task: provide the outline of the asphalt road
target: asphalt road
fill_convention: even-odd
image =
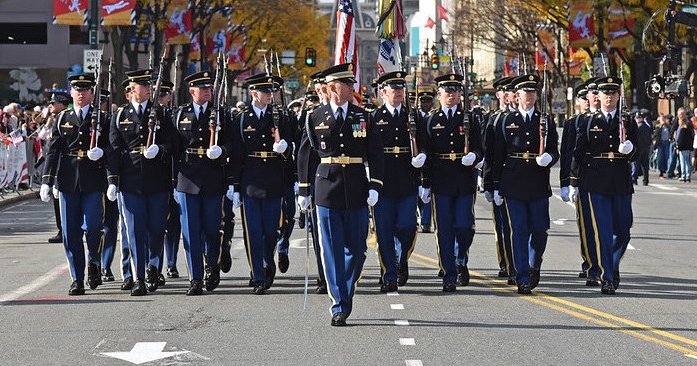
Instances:
[[[118,279],[80,297],[67,297],[70,281],[62,245],[45,243],[54,233],[52,206],[33,200],[0,208],[0,365],[133,365],[104,353],[124,352],[141,355],[164,350],[170,357],[144,363],[148,365],[489,365],[513,364],[566,365],[595,364],[630,365],[697,365],[697,268],[695,210],[697,202],[697,186],[654,179],[651,187],[638,186],[633,206],[635,220],[631,246],[622,263],[622,285],[615,297],[601,296],[599,288],[589,288],[577,277],[580,261],[574,208],[553,196],[550,205],[552,224],[540,284],[534,296],[522,297],[495,277],[496,258],[489,205],[481,195],[476,204],[477,232],[470,254],[471,285],[451,294],[442,294],[437,268],[434,234],[419,234],[411,262],[411,281],[396,294],[381,294],[377,284],[379,268],[374,249],[370,249],[348,328],[331,328],[327,295],[310,295],[303,311],[303,283],[305,271],[305,234],[297,228],[293,235],[290,271],[279,275],[267,296],[255,296],[247,286],[248,270],[238,224],[234,240],[232,272],[224,275],[219,289],[199,297],[185,297],[186,279],[169,280],[164,288],[137,299],[120,290]],[[179,270],[186,271],[181,248]],[[311,260],[311,280],[316,271]]]

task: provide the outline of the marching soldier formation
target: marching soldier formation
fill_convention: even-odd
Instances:
[[[232,264],[230,253],[235,209],[239,209],[252,292],[262,296],[272,288],[277,269],[284,274],[290,265],[289,240],[295,222],[296,204],[301,209],[298,224],[312,240],[318,272],[316,293],[329,295],[332,326],[344,326],[352,312],[354,295],[366,258],[369,225],[375,228],[381,292],[393,292],[409,283],[409,258],[417,244],[417,230],[435,233],[443,292],[453,292],[469,283],[468,254],[475,235],[475,204],[478,187],[491,205],[498,276],[504,278],[522,294],[529,294],[540,283],[549,227],[550,168],[559,161],[561,198],[576,205],[583,278],[588,286],[600,286],[602,294],[614,294],[620,283],[620,262],[630,240],[632,192],[631,167],[637,126],[626,119],[620,102],[622,80],[610,76],[591,79],[573,90],[579,113],[564,122],[560,147],[555,125],[543,104],[545,77],[531,74],[500,78],[493,83],[499,107],[486,115],[482,109],[471,107],[462,74],[446,73],[435,78],[435,88],[409,91],[408,75],[401,71],[385,73],[375,81],[374,90],[383,102],[380,107],[366,96],[362,108],[354,96],[354,64],[339,64],[313,74],[304,98],[283,106],[283,78],[268,72],[245,78],[251,101],[229,109],[226,99],[226,70],[219,61],[217,70],[196,72],[183,78],[191,101],[178,107],[176,85],[151,69],[128,71],[124,85],[128,101],[113,112],[101,109],[100,78],[86,73],[69,77],[73,109],[56,109],[40,194],[42,201],[51,201],[51,190],[58,199],[59,231],[73,278],[68,295],[78,295],[116,278],[110,269],[116,251],[121,253],[121,289],[136,297],[149,294],[165,284],[164,269],[168,278],[178,278],[177,253],[182,235],[191,297],[215,290]],[[117,232],[121,233],[121,246],[116,245]],[[67,96],[54,102],[68,104]]]

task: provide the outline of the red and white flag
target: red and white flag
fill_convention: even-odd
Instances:
[[[356,44],[356,36],[354,18],[354,8],[351,0],[339,0],[338,6],[337,17],[335,56],[335,65],[352,62],[354,66],[353,70],[357,83],[353,86],[356,92],[360,92],[359,64],[358,63],[358,48]]]

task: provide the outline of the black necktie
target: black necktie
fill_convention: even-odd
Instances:
[[[138,107],[138,115],[139,119],[143,119],[142,118],[143,111],[142,104],[139,104]]]
[[[399,110],[395,109],[394,116],[395,121],[397,118],[398,120],[399,114]]]
[[[344,120],[343,115],[343,108],[339,107],[337,110],[338,115],[337,116],[337,121],[339,124],[343,124]]]
[[[526,113],[526,119],[525,117],[526,124],[530,124],[530,115]]]
[[[262,120],[264,116],[264,111],[260,111],[259,118],[259,120]]]
[[[451,121],[453,116],[452,109],[448,109],[448,121]]]

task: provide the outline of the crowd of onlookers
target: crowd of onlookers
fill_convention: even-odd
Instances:
[[[697,167],[697,162],[695,158],[697,150],[697,139],[695,139],[695,131],[697,127],[697,107],[691,114],[684,108],[678,108],[677,117],[671,115],[661,114],[653,127],[651,167],[659,172],[659,179],[678,179],[683,182],[691,182],[691,176]]]

